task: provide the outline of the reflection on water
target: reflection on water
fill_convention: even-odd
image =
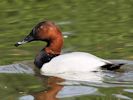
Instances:
[[[0,91],[2,91],[1,95],[0,93],[0,98],[3,98],[3,100],[9,100],[10,98],[14,100],[62,100],[67,99],[71,100],[72,99],[76,100],[77,98],[80,100],[87,99],[85,98],[90,98],[91,100],[96,99],[106,99],[111,98],[111,100],[119,99],[132,100],[133,96],[132,97],[133,89],[133,63],[132,61],[118,60],[112,60],[112,61],[121,63],[125,62],[127,64],[120,69],[121,70],[114,71],[110,71],[104,70],[100,71],[99,78],[100,76],[100,80],[96,81],[89,78],[85,78],[78,76],[80,78],[78,79],[72,76],[75,74],[70,74],[71,77],[64,77],[64,79],[56,77],[51,76],[47,77],[45,76],[41,76],[38,71],[31,62],[23,62],[16,64],[9,65],[0,67]],[[84,73],[85,77],[88,75],[91,75],[88,73]],[[97,73],[93,73],[93,75],[97,75]],[[10,82],[8,82],[9,80],[10,78]]]
[[[56,97],[56,96],[58,93],[63,87],[63,86],[57,84],[65,80],[58,78],[54,77],[50,77],[48,80],[48,84],[50,87],[51,88],[47,91],[45,91],[35,94],[35,99],[38,100],[58,100]]]

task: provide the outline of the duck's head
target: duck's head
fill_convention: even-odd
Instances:
[[[42,57],[43,57],[45,56],[41,54],[43,53],[41,52],[45,52],[47,56],[48,55],[54,55],[52,56],[58,55],[60,54],[63,44],[63,37],[61,32],[58,26],[56,26],[53,22],[49,21],[45,21],[38,23],[31,31],[23,40],[16,43],[15,46],[17,46],[17,47],[23,44],[28,43],[34,41],[43,41],[47,42],[47,45],[42,49],[40,54],[42,55],[37,56],[36,58],[38,61],[42,59]],[[43,60],[42,62],[44,63]]]
[[[39,41],[37,40],[43,41],[47,41],[45,42],[51,41],[57,38],[62,38],[62,35],[58,27],[52,22],[48,21],[43,21],[45,22],[41,22],[36,25],[31,31],[23,40],[16,43],[15,46],[17,46],[33,41]]]

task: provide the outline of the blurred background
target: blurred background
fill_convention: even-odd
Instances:
[[[0,65],[6,65],[11,64],[15,62],[27,61],[34,60],[35,55],[47,44],[44,42],[35,42],[29,43],[19,47],[15,47],[14,44],[18,41],[22,40],[32,29],[36,24],[40,22],[45,20],[49,20],[54,22],[60,27],[62,32],[64,36],[64,46],[62,52],[80,51],[87,52],[106,59],[120,59],[133,60],[133,0],[0,0]],[[0,86],[0,97],[3,100],[18,100],[18,97],[28,94],[32,93],[35,91],[41,91],[45,89],[44,85],[41,80],[33,76],[29,75],[4,74],[0,74],[0,81],[1,79]],[[76,98],[67,98],[70,100],[78,100],[76,99],[83,100],[99,100],[119,100],[111,96],[113,93],[117,93],[118,95],[115,94],[116,97],[122,98],[126,98],[127,100],[131,100],[133,91],[131,78],[132,72],[127,75],[130,75],[130,84],[125,88],[118,87],[114,88],[111,87],[107,88],[103,88],[104,85],[95,89],[99,89],[105,96],[97,97],[93,95],[87,96],[83,96]],[[127,98],[120,94],[125,94],[131,98]],[[31,99],[20,99],[23,100],[33,100]],[[122,79],[126,79],[124,76]],[[63,100],[67,100],[67,99],[60,99]],[[11,80],[9,83],[9,79]]]
[[[17,48],[13,46],[17,41],[22,40],[31,30],[35,25],[41,21],[50,20],[56,23],[60,27],[62,32],[64,35],[64,45],[63,52],[76,51],[83,51],[92,53],[103,58],[110,59],[133,59],[132,49],[133,45],[133,12],[133,1],[129,0],[99,0],[101,1],[93,0],[56,0],[58,1],[50,0],[0,0],[0,39],[0,65],[10,64],[16,61],[33,60],[35,56],[41,48],[47,45],[43,42],[35,42],[27,44]]]

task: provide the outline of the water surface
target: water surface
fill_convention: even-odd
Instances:
[[[39,70],[35,68],[35,67],[32,62],[33,61],[27,62],[22,62],[15,64],[0,67],[0,79],[2,80],[0,83],[0,89],[2,92],[0,96],[2,98],[5,100],[13,99],[14,100],[68,100],[74,100],[78,99],[81,100],[85,99],[90,100],[100,100],[106,99],[115,100],[123,99],[126,100],[132,100],[133,96],[132,97],[133,91],[133,61],[119,60],[112,60],[113,62],[126,63],[120,70],[114,71],[101,70],[101,71],[93,73],[94,77],[96,74],[98,78],[90,78],[91,73],[67,73],[67,77],[63,77],[65,78],[63,79],[59,77],[47,76],[43,76],[39,74]]]
[[[0,92],[0,98],[3,100],[29,100],[35,98],[39,100],[44,94],[45,100],[51,92],[46,93],[46,91],[53,91],[49,88],[53,87],[54,92],[55,93],[51,94],[52,98],[62,100],[101,100],[116,100],[120,99],[131,100],[133,97],[133,69],[132,61],[133,59],[133,38],[133,28],[132,30],[133,22],[133,2],[130,0],[101,0],[100,2],[97,0],[59,0],[55,2],[54,0],[25,0],[21,1],[17,0],[1,0],[0,5],[1,20],[0,21],[0,63],[1,67],[0,72]],[[33,66],[32,62],[29,64],[29,60],[33,60],[38,51],[47,44],[43,42],[35,42],[27,44],[18,48],[13,46],[15,42],[21,40],[24,36],[30,32],[33,26],[43,20],[51,20],[61,27],[62,32],[64,36],[64,43],[65,41],[62,53],[74,51],[78,51],[89,52],[103,58],[108,59],[125,59],[121,61],[129,64],[125,65],[122,70],[115,72],[102,71],[102,78],[100,75],[100,80],[92,82],[77,80],[74,81],[70,80],[66,80],[50,77],[43,76],[43,77],[39,75],[39,71],[36,71]],[[52,86],[47,83],[52,80],[59,80],[60,85],[56,84],[56,81],[52,82]],[[23,61],[27,61],[28,63],[24,63]],[[15,62],[17,63],[11,66]]]

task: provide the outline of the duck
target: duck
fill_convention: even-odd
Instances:
[[[114,63],[108,60],[103,59],[89,53],[85,52],[73,52],[61,54],[61,51],[63,47],[63,42],[64,42],[62,33],[59,27],[54,22],[50,21],[44,21],[40,22],[36,25],[35,25],[31,31],[23,40],[16,43],[15,46],[17,47],[23,44],[28,43],[34,41],[43,41],[47,43],[40,51],[35,58],[34,63],[37,68],[39,68],[42,74],[48,73],[52,74],[53,73],[57,74],[57,73],[76,72],[82,72],[80,73],[87,72],[92,72],[103,69],[108,70],[114,70],[118,69],[123,65],[125,64],[121,63]]]

